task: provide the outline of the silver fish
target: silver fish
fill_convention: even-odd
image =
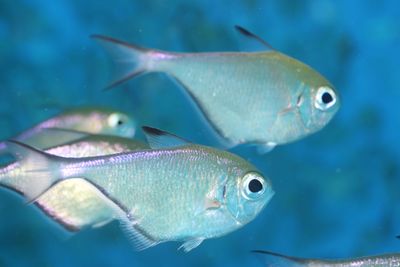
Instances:
[[[115,205],[110,201],[94,186],[83,179],[77,178],[59,182],[37,199],[34,203],[49,216],[69,231],[77,231],[88,226],[97,227],[105,224],[115,218],[113,208]],[[77,133],[71,133],[76,135],[77,140],[69,143],[53,147],[46,150],[48,154],[59,155],[65,157],[87,157],[114,154],[130,151],[148,149],[148,145],[136,140],[121,137],[106,135],[86,135],[82,133],[80,139]],[[21,172],[18,162],[6,167],[10,177],[5,178],[0,181],[0,186],[6,187],[23,195],[25,191],[30,189],[25,187],[28,182],[17,175]],[[57,129],[47,129],[42,132],[51,131],[63,135],[68,134],[68,131]]]
[[[60,134],[59,132],[43,131],[44,129],[53,128],[57,128],[73,130],[93,134],[99,134],[112,135],[126,137],[133,137],[136,130],[136,123],[131,117],[124,113],[112,109],[100,107],[81,107],[69,110],[42,122],[18,135],[12,139],[14,139],[35,147],[41,149],[47,148],[72,141],[74,140],[75,136],[73,133],[65,131],[65,134]],[[4,148],[4,144],[0,144],[0,151]]]
[[[148,72],[163,72],[175,78],[195,101],[205,117],[224,141],[226,147],[232,147],[241,144],[257,144],[264,147],[265,152],[271,149],[278,144],[284,144],[298,140],[322,129],[332,118],[339,108],[340,104],[339,97],[332,84],[317,72],[305,64],[273,49],[261,52],[225,52],[203,53],[177,53],[145,48],[108,37],[94,34],[92,37],[102,42],[113,54],[116,62],[121,69],[120,79],[110,85],[115,86],[129,79]],[[245,34],[260,39],[246,30]]]
[[[259,251],[253,251],[261,255],[260,256],[261,260],[264,264],[264,266],[273,267],[316,267],[380,267],[396,267],[400,266],[400,253],[389,254],[385,254],[349,259],[333,260],[311,259],[300,258],[282,255],[277,253],[266,251]]]
[[[7,148],[17,159],[21,170],[18,176],[28,182],[24,189],[26,198],[33,200],[38,198],[56,183],[73,178],[81,177],[99,189],[114,211],[114,216],[120,220],[121,224],[138,249],[144,249],[165,241],[183,241],[182,249],[188,251],[198,246],[204,239],[215,238],[236,230],[254,219],[270,200],[274,193],[270,183],[254,166],[236,155],[209,147],[188,143],[177,137],[152,128],[145,128],[151,149],[106,156],[83,158],[63,158],[45,153],[15,141],[7,141]],[[0,170],[0,181],[11,174]]]

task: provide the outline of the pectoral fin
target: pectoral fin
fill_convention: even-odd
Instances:
[[[276,143],[270,142],[269,142],[265,144],[261,144],[257,145],[257,150],[258,154],[265,154],[270,152],[276,147]]]
[[[188,252],[197,247],[204,241],[204,238],[196,238],[188,240],[181,245],[178,249],[178,250],[183,248],[184,252]]]
[[[205,201],[205,209],[208,210],[212,210],[220,208],[221,206],[222,205],[220,201],[216,200],[217,199],[206,198]]]

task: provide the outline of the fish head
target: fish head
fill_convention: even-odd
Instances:
[[[103,124],[103,128],[101,132],[102,134],[106,134],[119,136],[124,137],[132,137],[135,135],[136,127],[136,123],[131,117],[124,113],[120,112],[113,112],[108,114],[107,115],[102,123]]]
[[[100,134],[127,137],[133,137],[136,130],[136,124],[134,119],[127,114],[113,109],[98,107],[93,108],[91,107],[83,107],[81,108],[72,109],[65,112],[51,121],[51,127],[54,127],[79,131],[94,134]]]
[[[299,116],[307,134],[316,132],[328,124],[340,107],[340,99],[338,93],[331,83],[328,81],[319,73],[307,66],[298,74],[300,74],[299,80],[302,81],[300,86],[298,88],[294,106],[296,106],[300,116]]]
[[[326,84],[321,85],[312,87],[306,92],[307,96],[304,96],[304,103],[299,107],[300,115],[304,124],[305,128],[311,133],[315,132],[321,129],[326,126],[336,113],[340,106],[340,100],[338,95],[333,86]]]
[[[249,172],[244,172],[239,176],[234,179],[229,180],[226,186],[226,207],[231,216],[236,222],[237,224],[241,226],[246,224],[254,219],[266,205],[270,200],[274,194],[270,180],[257,171],[250,170]]]

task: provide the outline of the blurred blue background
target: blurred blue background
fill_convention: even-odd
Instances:
[[[200,143],[211,143],[204,131],[201,119],[176,84],[163,74],[148,74],[105,93],[101,90],[111,79],[112,65],[106,52],[88,36],[93,33],[101,33],[146,46],[175,51],[226,51],[251,50],[254,44],[239,36],[232,25],[239,24],[258,34],[279,50],[312,66],[328,78],[341,94],[342,108],[325,129],[301,141],[276,148],[269,154],[258,156],[250,148],[234,150],[257,165],[273,182],[276,194],[270,203],[257,219],[240,230],[220,238],[206,241],[198,248],[187,254],[176,250],[179,243],[169,242],[142,252],[135,252],[116,222],[99,229],[85,231],[71,236],[65,235],[33,206],[27,206],[20,197],[5,190],[0,190],[0,266],[257,266],[261,266],[249,251],[253,249],[266,249],[286,254],[305,257],[350,257],[388,252],[400,251],[400,241],[394,237],[400,233],[400,52],[400,6],[397,1],[294,0],[190,1],[181,0],[111,1],[56,1],[2,0],[0,6],[0,139],[6,139],[67,108],[82,105],[104,105],[128,111],[142,124],[161,128]]]

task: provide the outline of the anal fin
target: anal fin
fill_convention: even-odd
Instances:
[[[107,223],[116,218],[120,208],[97,188],[82,178],[72,178],[60,182],[54,185],[48,190],[35,200],[35,204],[48,216],[69,231],[78,231],[83,228],[90,226],[95,227],[99,227]]]

